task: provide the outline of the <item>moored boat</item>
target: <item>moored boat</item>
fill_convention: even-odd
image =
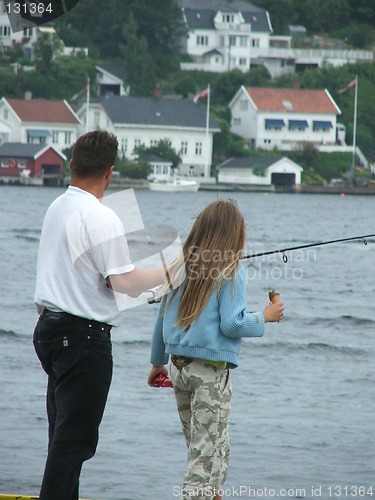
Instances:
[[[185,178],[178,175],[173,177],[169,180],[165,181],[157,180],[150,181],[149,186],[150,191],[174,192],[197,192],[199,188],[199,183],[192,179]]]

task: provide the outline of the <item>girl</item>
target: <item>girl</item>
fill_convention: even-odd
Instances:
[[[246,312],[246,268],[239,265],[246,239],[245,222],[234,201],[218,200],[207,206],[197,218],[183,247],[183,253],[186,275],[182,285],[165,296],[160,307],[152,339],[151,360],[153,365],[147,382],[152,386],[152,379],[159,374],[167,374],[166,364],[171,356],[171,375],[179,414],[188,450],[188,467],[181,492],[181,499],[204,500],[208,499],[221,500],[220,491],[226,478],[229,458],[228,423],[231,395],[230,369],[238,366],[238,354],[242,337],[259,337],[263,335],[265,323],[279,321],[283,316],[283,302],[268,305],[263,312],[251,313]],[[181,270],[181,262],[171,270],[172,275],[178,275]]]

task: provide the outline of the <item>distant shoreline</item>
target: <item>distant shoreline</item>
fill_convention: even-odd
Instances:
[[[209,184],[201,183],[199,191],[236,192],[252,192],[275,193],[310,194],[325,194],[348,195],[375,195],[375,187],[328,186],[309,185],[291,186],[280,187],[270,186],[260,186],[244,184],[231,184],[223,183]],[[149,190],[149,181],[142,179],[117,179],[110,182],[109,189],[124,189]],[[18,186],[22,185],[27,186],[36,187],[34,184],[26,184],[19,182],[11,182],[5,183],[0,181],[0,186]],[[65,182],[62,186],[70,185]],[[44,187],[39,185],[38,187]]]

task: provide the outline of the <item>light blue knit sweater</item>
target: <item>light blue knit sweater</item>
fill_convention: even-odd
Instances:
[[[217,295],[217,286],[213,291],[206,306],[199,316],[196,322],[192,324],[187,331],[175,326],[179,301],[179,293],[167,307],[164,316],[160,305],[152,339],[151,363],[155,365],[167,365],[170,354],[178,355],[215,361],[226,361],[231,368],[238,366],[238,355],[242,337],[261,337],[264,333],[264,317],[262,312],[250,313],[246,311],[246,266],[240,265],[232,285],[232,280],[226,280]]]

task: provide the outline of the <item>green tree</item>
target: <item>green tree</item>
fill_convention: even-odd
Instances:
[[[64,57],[56,60],[52,70],[52,76],[55,81],[55,88],[54,93],[57,98],[66,99],[69,101],[71,97],[83,88],[87,83],[88,76],[90,79],[90,91],[92,95],[95,95],[96,89],[96,68],[95,61],[84,57],[77,56],[75,57]],[[83,99],[86,94],[83,94],[81,100]]]
[[[285,34],[287,30],[287,25],[292,24],[297,24],[297,5],[295,0],[257,0],[256,5],[265,9],[269,12],[272,23],[273,28],[275,33],[280,34]]]
[[[54,59],[60,56],[63,48],[63,44],[60,38],[55,34],[43,33],[34,44],[35,58],[35,63],[37,71],[42,74],[47,74],[51,69],[52,64]]]
[[[145,154],[153,154],[158,156],[172,163],[172,168],[177,168],[181,162],[181,155],[173,148],[170,139],[161,139],[155,146],[147,147],[143,144],[135,148],[135,153],[140,157]]]
[[[319,151],[313,143],[306,142],[291,153],[290,157],[291,156],[295,162],[305,168],[312,168],[316,165],[319,155]]]
[[[303,0],[305,1],[295,3],[296,11],[298,14],[298,24],[304,24],[309,32],[316,33],[329,32],[342,26],[349,25],[351,18],[351,11],[349,3],[349,0]]]
[[[128,23],[130,16],[136,21],[138,38],[144,38],[154,63],[157,77],[159,78],[174,69],[178,69],[180,38],[187,33],[181,10],[178,6],[177,0],[164,0],[160,2],[153,0],[86,0],[79,3],[72,11],[56,20],[55,26],[67,45],[84,46],[90,48],[90,53],[94,50],[98,52],[98,58],[104,59],[119,60],[123,57],[120,46],[123,42],[123,26]]]
[[[245,77],[243,73],[239,70],[233,70],[233,71],[221,74],[218,80],[212,90],[212,100],[213,104],[217,103],[221,103],[225,102],[227,104],[229,103],[244,82]]]
[[[196,85],[193,77],[189,74],[182,74],[176,83],[174,87],[174,91],[176,94],[180,94],[185,98],[186,98],[191,94],[195,94],[196,90]]]
[[[123,56],[123,62],[126,69],[126,77],[130,90],[130,95],[137,96],[146,96],[151,94],[155,86],[155,81],[154,64],[147,47],[147,42],[145,38],[137,35],[137,23],[131,14],[123,28],[123,37],[124,43],[120,44],[120,49]]]
[[[148,47],[156,68],[156,73],[159,78],[165,75],[165,73],[178,68],[178,54],[180,47],[181,37],[186,35],[186,28],[183,19],[182,12],[176,0],[165,0],[157,2],[154,0],[126,0],[122,2],[126,5],[126,11],[131,13],[136,21],[138,28],[138,32],[139,36],[144,37],[147,42]]]
[[[121,176],[133,179],[147,179],[147,177],[151,172],[151,167],[147,164],[143,162],[140,163],[136,162],[131,162],[126,160],[122,160],[118,162],[118,168]]]

